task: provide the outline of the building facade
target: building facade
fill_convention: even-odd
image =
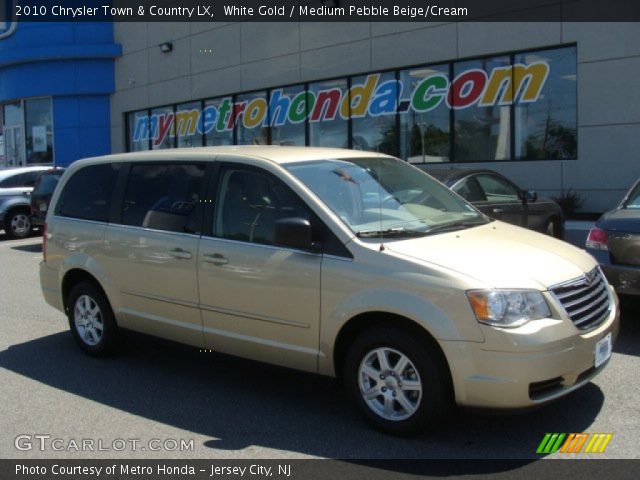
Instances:
[[[12,23],[0,37],[0,150],[0,166],[48,165],[65,166],[79,158],[110,153],[110,95],[115,91],[113,59],[121,54],[121,47],[113,42],[113,25],[109,23],[39,23]]]
[[[518,184],[546,196],[557,196],[572,189],[584,199],[583,211],[600,212],[611,208],[640,173],[637,153],[640,149],[640,90],[635,79],[640,73],[640,25],[636,23],[515,23],[511,22],[445,23],[182,23],[116,23],[114,40],[123,47],[123,55],[115,60],[115,92],[111,99],[111,147],[114,152],[210,145],[247,144],[316,145],[352,148],[389,153],[413,163],[429,163],[433,168],[484,167],[500,171]]]

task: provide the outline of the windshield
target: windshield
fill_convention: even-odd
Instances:
[[[331,159],[283,165],[316,194],[354,233],[361,237],[423,235],[465,228],[486,223],[490,220],[462,199],[427,175],[404,162],[393,158],[353,158],[347,159]]]

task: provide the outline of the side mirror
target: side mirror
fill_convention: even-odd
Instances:
[[[524,192],[524,199],[525,203],[533,203],[537,201],[538,197],[538,195],[536,191],[530,191],[528,190]]]
[[[312,230],[310,222],[305,219],[297,217],[290,217],[277,220],[275,225],[274,240],[274,245],[290,248],[306,250],[310,250],[314,247],[312,239]]]

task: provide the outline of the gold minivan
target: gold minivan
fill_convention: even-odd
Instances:
[[[341,378],[356,405],[375,426],[391,433],[413,433],[441,422],[451,405],[508,409],[538,406],[583,386],[604,368],[610,356],[619,325],[618,299],[591,256],[557,239],[490,219],[447,188],[410,164],[386,155],[337,149],[256,146],[180,149],[115,155],[78,161],[66,171],[53,196],[46,220],[43,260],[40,269],[42,289],[48,303],[67,314],[74,340],[88,354],[103,355],[115,349],[121,330],[133,330],[216,351]]]

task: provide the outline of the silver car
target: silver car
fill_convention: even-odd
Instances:
[[[35,166],[31,167],[23,167],[0,170],[0,230],[3,229],[9,238],[23,238],[29,236],[32,231],[32,225],[30,219],[31,212],[30,201],[30,193],[32,192],[37,176],[43,171],[50,169],[50,167],[44,166]]]

